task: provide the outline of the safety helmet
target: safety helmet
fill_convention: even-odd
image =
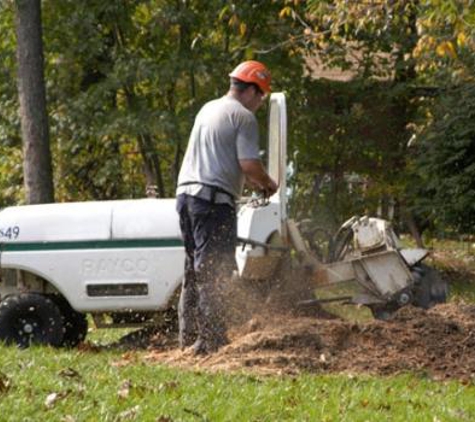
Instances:
[[[229,75],[230,77],[235,78],[244,82],[249,83],[253,83],[257,85],[264,93],[269,93],[271,90],[270,86],[271,80],[271,75],[269,71],[266,66],[257,61],[251,60],[243,62],[236,67]]]

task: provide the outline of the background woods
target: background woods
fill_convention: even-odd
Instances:
[[[475,137],[474,42],[475,11],[471,1],[430,0],[361,2],[311,0],[263,1],[142,0],[105,2],[99,1],[45,0],[41,2],[45,83],[53,173],[49,177],[46,163],[35,167],[46,172],[40,179],[53,181],[56,201],[144,197],[148,185],[161,197],[173,196],[177,172],[195,113],[204,102],[227,91],[229,71],[242,59],[261,59],[273,70],[273,90],[287,92],[290,129],[289,175],[291,180],[292,212],[300,217],[311,217],[328,226],[336,226],[354,213],[379,213],[417,235],[426,230],[442,230],[447,233],[473,232],[475,211]],[[16,53],[20,43],[19,1],[8,0],[0,2],[0,206],[28,201],[27,149],[22,149],[21,112],[17,85],[26,79]]]

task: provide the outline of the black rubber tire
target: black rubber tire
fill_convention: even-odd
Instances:
[[[328,258],[332,240],[332,236],[325,228],[317,227],[313,227],[305,230],[302,234],[305,239],[306,239],[311,251],[316,255],[320,262],[324,263],[328,261]]]
[[[63,296],[56,295],[51,297],[59,309],[63,319],[63,337],[62,346],[69,348],[75,347],[86,339],[88,329],[88,322],[85,314],[78,312],[72,308],[68,302]]]
[[[332,237],[329,244],[327,261],[325,262],[331,263],[336,262],[342,260],[349,251],[351,249],[352,241],[354,234],[353,230],[349,227],[344,229],[340,228],[338,232]]]
[[[440,303],[446,303],[448,295],[448,284],[441,276],[437,270],[425,264],[420,263],[413,267],[412,273],[416,281],[416,284],[414,290],[414,306],[420,307],[426,309],[428,309]]]
[[[368,305],[369,308],[374,318],[378,320],[386,321],[390,319],[392,314],[400,307],[397,303],[392,302],[390,303],[378,305]]]
[[[7,344],[15,344],[21,348],[26,348],[33,344],[43,344],[57,347],[61,346],[63,339],[63,319],[59,309],[53,301],[47,297],[39,294],[29,293],[12,295],[5,298],[0,304],[0,339]]]

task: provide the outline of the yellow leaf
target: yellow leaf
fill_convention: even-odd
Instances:
[[[281,18],[283,18],[287,16],[290,16],[292,12],[292,10],[290,6],[286,6],[280,11],[279,16]]]
[[[445,56],[445,52],[444,43],[440,43],[436,48],[436,53],[437,55],[442,57]]]
[[[457,36],[457,44],[459,47],[463,47],[466,43],[466,35],[462,32],[460,32]]]
[[[246,34],[247,30],[247,26],[243,21],[240,25],[240,35],[243,36]]]
[[[448,57],[455,58],[457,54],[453,45],[451,41],[445,41],[436,46],[436,54],[441,57],[450,56]]]
[[[232,27],[233,26],[237,25],[239,22],[238,16],[235,14],[234,13],[230,19],[229,18],[228,25]]]
[[[421,56],[422,49],[420,44],[418,43],[413,50],[412,55],[415,58],[417,58]]]
[[[452,58],[456,58],[457,56],[457,54],[454,46],[452,42],[449,41],[446,43],[446,47],[448,55]]]

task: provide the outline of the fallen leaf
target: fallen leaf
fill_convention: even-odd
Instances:
[[[44,405],[45,403],[46,408],[50,409],[60,400],[66,397],[69,393],[69,391],[66,391],[58,393],[54,392],[48,395],[45,400]]]
[[[122,355],[120,360],[111,363],[111,366],[116,367],[121,367],[129,365],[134,363],[137,361],[137,357],[134,353],[127,352]]]
[[[6,393],[9,390],[11,386],[11,382],[9,378],[4,374],[0,372],[0,394]]]
[[[68,378],[79,378],[81,377],[79,373],[79,372],[72,368],[68,367],[60,371],[59,374],[60,376]]]
[[[125,420],[135,418],[141,406],[137,405],[132,408],[126,410],[120,413],[119,412],[118,419],[121,420]]]
[[[52,408],[59,398],[59,397],[58,393],[52,393],[47,396],[45,401],[45,405],[48,409]]]
[[[97,345],[90,342],[81,342],[76,346],[77,350],[81,351],[82,352],[99,352],[102,350],[100,346]]]
[[[130,361],[124,360],[120,360],[118,361],[112,362],[111,365],[113,367],[121,368],[122,367],[127,366],[133,363]]]
[[[159,391],[170,390],[174,390],[178,388],[179,387],[179,383],[175,381],[169,381],[171,382],[160,383],[158,387]]]
[[[123,399],[127,398],[130,394],[130,390],[132,387],[132,382],[129,380],[127,380],[123,382],[118,391],[118,394],[119,398]]]
[[[202,414],[192,409],[187,408],[183,408],[184,412],[188,413],[199,419],[205,419]]]

